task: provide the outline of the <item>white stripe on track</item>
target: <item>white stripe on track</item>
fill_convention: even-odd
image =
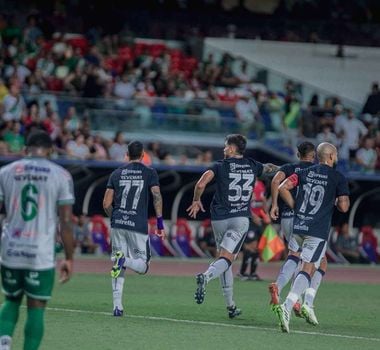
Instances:
[[[183,319],[178,319],[163,317],[152,316],[134,315],[129,314],[125,316],[128,318],[143,319],[157,321],[165,321],[169,322],[189,324],[210,326],[214,326],[232,328],[247,329],[263,331],[273,331],[280,332],[277,328],[262,327],[256,326],[240,325],[223,323],[204,321],[189,320]],[[314,332],[303,331],[297,330],[292,330],[291,333],[299,334],[304,335],[315,335],[327,337],[344,338],[344,339],[361,340],[380,342],[380,338],[376,338],[360,336],[355,336],[339,334],[330,333]],[[60,312],[75,313],[96,315],[111,316],[111,312],[94,311],[75,309],[58,308],[48,307],[47,310],[50,311]]]

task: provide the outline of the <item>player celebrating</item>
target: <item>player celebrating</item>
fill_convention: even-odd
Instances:
[[[307,168],[290,176],[280,185],[279,190],[281,196],[289,207],[294,209],[293,235],[298,244],[302,247],[300,257],[302,261],[302,269],[298,274],[290,291],[284,303],[278,306],[276,310],[282,331],[289,332],[290,313],[294,305],[310,284],[315,265],[319,265],[325,253],[330,230],[332,214],[335,206],[342,212],[347,212],[349,208],[349,194],[348,183],[344,176],[334,169],[337,162],[337,149],[331,143],[321,143],[317,149],[319,164]],[[297,187],[298,191],[295,200],[290,191]],[[308,306],[302,305],[302,314],[309,313]]]
[[[195,187],[193,201],[187,211],[192,218],[196,218],[198,211],[205,211],[201,201],[201,197],[208,183],[215,178],[217,189],[211,205],[211,215],[212,225],[219,254],[217,260],[212,263],[205,273],[201,273],[196,276],[197,288],[195,294],[195,301],[200,304],[204,302],[206,284],[219,276],[228,311],[229,317],[234,318],[242,313],[236,306],[233,299],[233,275],[231,265],[243,243],[249,227],[250,205],[254,183],[257,177],[277,170],[276,166],[269,164],[264,165],[250,158],[244,158],[247,140],[243,135],[233,134],[226,137],[224,152],[225,159],[217,162],[201,176]]]
[[[158,175],[155,170],[146,166],[141,162],[144,154],[143,145],[138,141],[134,141],[128,144],[128,153],[129,163],[113,172],[109,179],[103,202],[104,210],[111,219],[112,259],[114,263],[111,271],[113,294],[113,316],[123,316],[123,310],[122,299],[125,269],[128,268],[140,274],[146,274],[149,268],[150,252],[148,232],[148,216],[149,190],[152,194],[154,207],[157,219],[157,229],[156,234],[165,239],[165,234],[162,215],[162,197],[160,191]]]
[[[6,217],[3,227],[1,250],[1,275],[3,291],[6,297],[0,311],[0,350],[7,350],[11,348],[12,337],[19,314],[20,305],[24,294],[27,298],[27,317],[25,325],[24,350],[34,350],[38,349],[42,339],[44,330],[44,311],[47,302],[50,298],[54,282],[55,268],[55,254],[54,249],[57,226],[56,219],[58,208],[60,221],[60,230],[65,252],[65,257],[60,266],[60,282],[65,282],[70,279],[72,272],[73,246],[73,235],[71,219],[74,200],[72,177],[66,170],[46,159],[50,154],[53,145],[48,133],[37,131],[29,135],[26,145],[27,157],[3,167],[0,171],[0,197],[1,203],[5,203]]]
[[[281,183],[289,176],[313,165],[315,154],[315,148],[313,144],[309,142],[303,142],[298,147],[297,155],[300,160],[299,162],[286,164],[281,167],[272,180],[271,186],[272,202],[272,207],[270,213],[271,218],[274,220],[281,218],[281,233],[288,245],[289,252],[287,258],[282,267],[275,283],[271,283],[269,286],[269,291],[271,295],[271,305],[279,305],[279,297],[282,290],[290,280],[294,274],[299,263],[299,256],[298,245],[294,238],[291,237],[294,212],[286,204],[282,199],[278,197],[278,189]],[[291,190],[293,198],[296,196],[296,189]],[[291,245],[288,243],[292,240],[294,240]]]

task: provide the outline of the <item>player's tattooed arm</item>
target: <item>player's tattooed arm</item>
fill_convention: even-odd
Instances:
[[[262,175],[270,175],[278,171],[280,167],[275,165],[271,163],[265,163],[267,164],[263,164],[263,171]]]
[[[103,201],[103,208],[106,214],[110,217],[111,217],[112,213],[112,209],[113,209],[112,205],[114,196],[114,190],[108,188],[105,193]]]
[[[151,189],[151,191],[153,199],[153,203],[157,218],[158,217],[162,217],[162,210],[163,202],[162,197],[159,186],[153,186]]]

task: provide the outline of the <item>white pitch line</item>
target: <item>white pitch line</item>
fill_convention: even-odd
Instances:
[[[134,315],[129,314],[125,316],[128,318],[143,319],[157,321],[165,321],[177,323],[193,324],[197,325],[214,326],[225,327],[229,328],[250,329],[262,331],[273,331],[280,332],[277,328],[262,327],[256,326],[241,325],[222,323],[205,321],[201,321],[182,319],[178,319],[163,317],[152,316]],[[299,334],[304,335],[316,335],[320,336],[342,338],[346,339],[361,340],[380,342],[380,338],[376,338],[360,336],[356,336],[337,334],[332,333],[312,332],[296,330],[292,330],[291,333]],[[77,313],[108,316],[112,316],[110,312],[94,311],[75,309],[56,308],[48,307],[47,310],[52,311],[72,313]]]

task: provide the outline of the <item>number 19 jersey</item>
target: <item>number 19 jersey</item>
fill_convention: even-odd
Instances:
[[[132,162],[124,166],[117,169],[112,173],[107,184],[107,188],[114,190],[113,209],[111,219],[111,227],[116,228],[134,231],[139,233],[148,234],[148,216],[149,196],[150,188],[154,186],[159,186],[159,182],[158,175],[155,169],[150,168],[139,162]]]
[[[248,158],[228,158],[215,163],[210,169],[215,174],[216,190],[211,205],[211,220],[222,220],[234,217],[250,217],[250,204],[254,185],[257,177],[261,176],[263,169],[263,165],[255,160]]]
[[[57,228],[57,205],[74,204],[73,184],[71,175],[60,166],[44,158],[26,158],[7,165],[0,170],[0,201],[4,203],[6,211],[6,218],[3,224],[1,251],[1,263],[5,266],[11,268],[21,268],[39,270],[54,268],[55,240]]]
[[[295,212],[293,232],[295,234],[317,237],[324,240],[328,240],[333,212],[336,198],[340,196],[349,196],[349,191],[347,179],[338,171],[324,164],[318,164],[301,171],[296,175],[292,175],[293,179],[298,182],[298,191],[295,202]]]

